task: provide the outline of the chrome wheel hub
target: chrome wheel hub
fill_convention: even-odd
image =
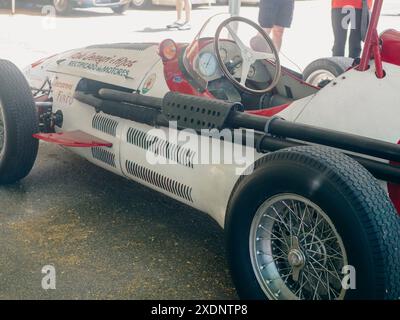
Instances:
[[[304,265],[304,263],[305,259],[303,254],[300,250],[294,249],[290,251],[288,255],[288,260],[290,265],[297,268]]]
[[[268,199],[260,206],[255,215],[251,226],[249,244],[252,266],[261,288],[269,299],[344,299],[345,291],[342,287],[342,277],[341,270],[347,263],[347,258],[343,243],[331,220],[321,208],[306,198],[293,194],[281,194]]]
[[[312,85],[317,87],[321,85],[319,84],[325,83],[329,83],[327,82],[331,81],[336,78],[332,73],[326,70],[316,70],[318,71],[314,71],[306,80],[306,82]]]

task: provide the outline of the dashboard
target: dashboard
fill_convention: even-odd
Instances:
[[[195,72],[199,74],[203,79],[209,82],[219,79],[224,76],[218,64],[217,58],[214,52],[214,45],[213,41],[211,41],[204,45],[196,56],[193,61],[193,65]],[[232,71],[233,76],[237,78],[241,78],[241,63],[242,59],[240,50],[234,41],[227,40],[221,40],[220,45],[220,54],[222,59],[225,64],[235,65]],[[248,74],[248,80],[265,83],[271,80],[268,70],[264,64],[265,62],[258,60],[251,67]]]

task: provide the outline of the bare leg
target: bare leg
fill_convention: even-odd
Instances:
[[[284,32],[284,28],[279,26],[274,26],[272,29],[273,43],[274,41],[275,46],[278,51],[279,52],[281,48],[282,44],[283,36]]]
[[[273,29],[270,28],[263,28],[263,29],[269,36],[271,34],[271,30]]]
[[[185,17],[186,15],[185,23],[189,23],[191,19],[191,13],[192,5],[190,0],[184,0],[185,10]],[[184,2],[182,0],[180,1]]]
[[[176,0],[176,7],[177,17],[177,21],[180,21],[182,17],[183,0]]]

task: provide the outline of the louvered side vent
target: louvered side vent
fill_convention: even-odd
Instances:
[[[115,155],[115,154],[111,152],[100,147],[95,147],[91,149],[93,158],[98,160],[106,164],[115,168],[116,168]]]
[[[144,181],[153,185],[157,187],[165,190],[170,193],[180,197],[190,202],[193,202],[192,195],[192,188],[160,174],[147,168],[141,166],[131,161],[127,160],[126,163],[126,169],[129,174]]]
[[[93,118],[92,123],[92,127],[95,129],[115,137],[118,124],[116,120],[109,118],[101,114],[96,114]]]
[[[176,144],[168,142],[168,141],[139,130],[133,128],[129,128],[127,135],[127,139],[128,143],[135,145],[143,149],[148,150],[167,159],[171,160],[186,167],[193,168],[194,158],[196,154],[194,151]]]

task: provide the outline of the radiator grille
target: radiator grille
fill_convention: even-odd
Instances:
[[[109,118],[101,114],[96,114],[93,118],[92,123],[92,127],[95,129],[115,137],[118,124],[116,120]]]
[[[137,129],[129,128],[127,135],[127,139],[128,143],[135,145],[143,149],[148,150],[167,159],[174,161],[177,163],[190,168],[193,168],[193,164],[196,153],[192,150],[167,141],[167,140],[152,135]]]
[[[192,188],[177,181],[160,174],[147,168],[141,166],[131,161],[127,160],[126,163],[126,169],[129,174],[144,181],[153,185],[157,187],[165,190],[170,193],[180,197],[190,202],[193,202],[192,195]]]
[[[93,158],[98,160],[112,167],[116,168],[115,155],[115,154],[110,151],[104,149],[100,147],[95,147],[91,149]]]

